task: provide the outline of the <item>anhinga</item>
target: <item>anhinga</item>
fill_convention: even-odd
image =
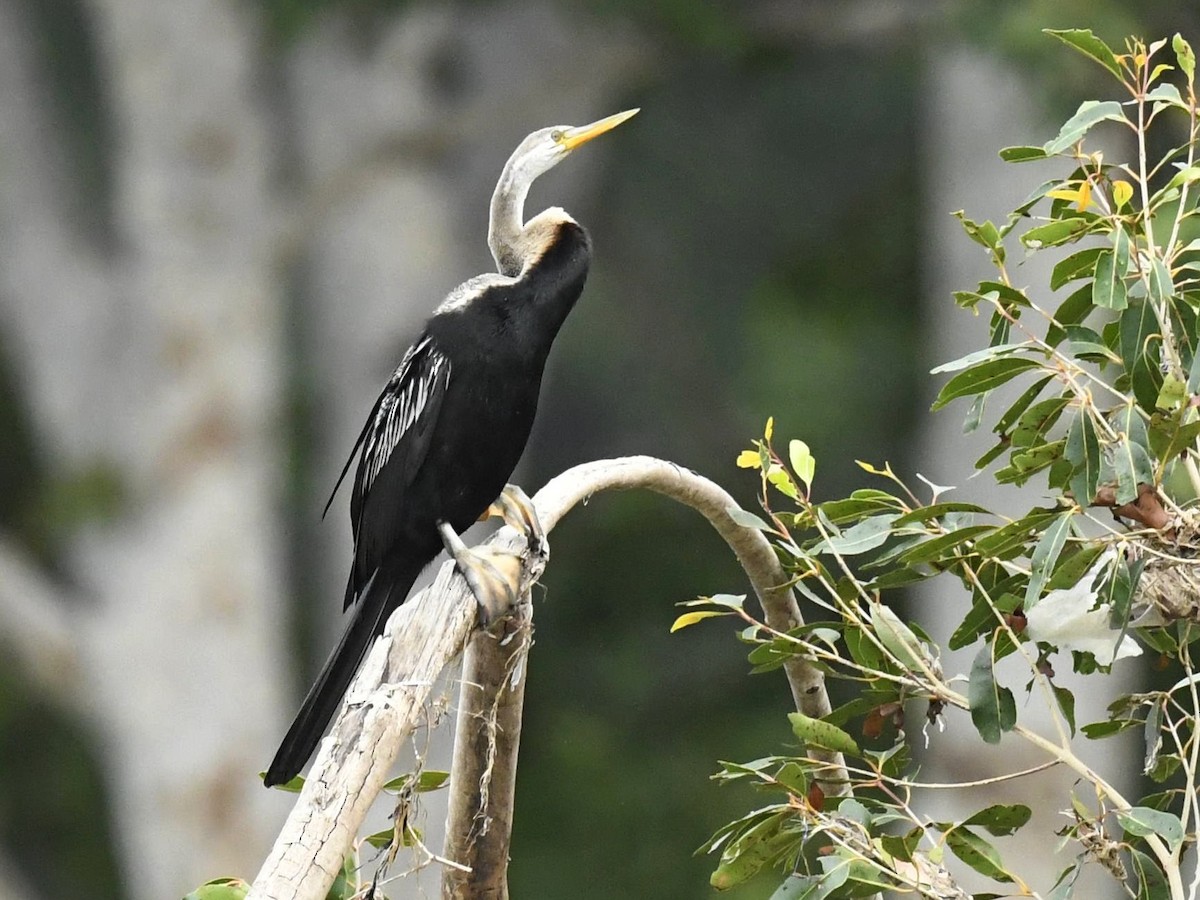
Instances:
[[[473,524],[501,494],[526,445],[534,418],[544,366],[553,340],[582,292],[590,261],[590,241],[584,229],[561,208],[551,207],[524,223],[523,208],[531,183],[578,147],[632,117],[636,108],[581,127],[550,127],[533,132],[520,143],[504,167],[491,201],[488,242],[499,272],[479,275],[456,287],[437,308],[381,392],[338,480],[339,487],[356,455],[359,459],[350,502],[354,555],[343,607],[356,606],[348,627],[305,700],[265,776],[267,786],[285,783],[298,773],[314,751],[373,638],[381,634],[390,613],[405,600],[417,576],[455,536]],[[470,562],[455,553],[461,570]]]

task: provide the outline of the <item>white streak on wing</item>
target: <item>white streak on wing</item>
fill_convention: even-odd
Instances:
[[[427,337],[411,347],[389,380],[363,451],[363,478],[361,490],[366,493],[406,433],[417,420],[427,404],[443,371],[449,377],[449,360],[432,345],[431,339]],[[412,371],[412,359],[427,348],[430,361],[428,369],[418,375]]]
[[[460,311],[468,306],[479,295],[489,287],[505,286],[514,284],[517,280],[497,273],[484,273],[470,279],[453,289],[435,310],[434,315]]]

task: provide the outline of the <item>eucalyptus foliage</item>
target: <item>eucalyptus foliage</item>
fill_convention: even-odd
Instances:
[[[1084,865],[1102,866],[1136,898],[1196,897],[1199,885],[1181,873],[1181,858],[1200,830],[1199,674],[1192,656],[1200,630],[1200,536],[1194,504],[1200,493],[1200,328],[1200,230],[1196,203],[1200,144],[1193,50],[1181,36],[1148,44],[1132,38],[1119,53],[1087,30],[1047,32],[1101,66],[1115,82],[1112,99],[1085,102],[1046,144],[1005,148],[999,155],[1012,163],[1040,161],[1055,172],[1000,224],[957,214],[967,234],[990,258],[995,275],[954,297],[959,306],[988,318],[987,346],[933,370],[945,380],[933,408],[967,401],[966,430],[990,426],[995,444],[975,463],[1004,485],[1044,484],[1046,501],[1011,520],[973,503],[945,499],[944,487],[906,482],[890,468],[859,463],[877,482],[840,499],[814,501],[815,460],[803,441],[777,446],[771,425],[737,463],[760,473],[763,517],[736,510],[738,519],[769,534],[801,593],[828,617],[787,633],[773,632],[732,597],[703,598],[675,622],[678,629],[715,616],[739,617],[754,671],[771,670],[800,654],[854,687],[853,699],[819,721],[793,713],[791,729],[805,747],[844,754],[845,771],[807,755],[774,755],[743,764],[724,763],[716,779],[754,784],[770,801],[720,830],[704,848],[720,857],[711,883],[726,889],[771,866],[785,874],[775,898],[866,896],[887,889],[938,897],[964,896],[944,864],[947,851],[1010,894],[1035,894],[991,841],[1025,826],[1032,810],[1022,805],[990,805],[960,821],[930,821],[913,810],[918,790],[910,752],[911,731],[924,730],[927,740],[950,719],[969,719],[982,742],[997,743],[1006,733],[1035,745],[1049,765],[1067,766],[1079,776],[1070,797],[1044,797],[1072,816],[1058,833],[1075,860],[1042,895],[1068,898]],[[965,684],[946,678],[935,644],[917,622],[906,622],[889,606],[901,588],[939,576],[962,584],[961,605],[936,612],[957,620],[948,647],[977,649]],[[1170,687],[1118,697],[1104,721],[1079,725],[1072,693],[1059,682],[1055,665],[1099,678],[1123,658],[1146,654],[1157,659]],[[1077,756],[1071,740],[1100,740],[1133,727],[1145,733],[1143,768],[1154,793],[1129,799]],[[1009,254],[1053,254],[1050,283],[1027,289],[1013,279]],[[1048,735],[1026,725],[1020,691],[1047,704],[1054,722]],[[1111,146],[1131,146],[1130,162],[1111,162],[1093,144],[1101,130]],[[1007,656],[1021,660],[1025,675],[1011,684],[997,674],[996,663]],[[905,727],[917,703],[919,729]],[[1030,773],[997,773],[996,782]]]

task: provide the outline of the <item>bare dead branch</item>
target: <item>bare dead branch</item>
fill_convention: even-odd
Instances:
[[[329,889],[402,744],[409,738],[436,679],[467,642],[476,619],[475,601],[447,562],[432,585],[393,613],[383,639],[376,643],[355,680],[330,735],[322,743],[305,787],[251,890],[247,900],[320,900]],[[529,554],[522,575],[523,592],[515,620],[506,623],[506,638],[476,633],[466,670],[452,777],[450,859],[473,870],[470,877],[448,867],[444,897],[507,897],[506,875],[524,683],[523,665],[531,634],[528,590],[545,560]],[[728,543],[747,573],[772,628],[787,631],[803,622],[787,577],[763,534],[735,523],[727,511],[737,505],[724,490],[696,473],[651,457],[630,457],[580,465],[553,479],[533,499],[546,533],[575,505],[598,491],[644,487],[698,510]],[[794,660],[784,668],[798,709],[814,717],[831,710],[820,671],[803,660]],[[524,538],[505,527],[488,543],[516,552],[523,548]],[[832,778],[827,793],[842,791],[841,780]],[[841,766],[840,756],[830,756],[829,763]]]

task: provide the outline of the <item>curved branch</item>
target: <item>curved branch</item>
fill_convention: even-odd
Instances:
[[[599,491],[644,488],[669,497],[692,508],[704,516],[734,552],[750,580],[764,612],[767,624],[776,631],[786,632],[802,624],[803,620],[787,574],[783,569],[770,543],[761,532],[738,524],[729,516],[729,510],[738,508],[736,501],[714,482],[690,470],[652,457],[636,456],[581,464],[552,479],[534,498],[544,528],[549,532],[563,515],[579,502]],[[784,668],[797,709],[813,718],[827,715],[831,710],[823,674],[816,666],[801,658],[792,658]]]
[[[527,602],[520,607],[507,643],[481,632],[471,639],[466,655],[460,695],[444,856],[461,864],[463,869],[447,867],[443,872],[443,898],[507,898],[507,869],[525,681],[523,669],[532,633],[532,609]],[[662,494],[701,512],[733,550],[754,587],[768,623],[774,630],[787,631],[803,622],[787,576],[763,533],[735,523],[727,511],[738,506],[732,497],[713,482],[689,470],[655,458],[640,456],[593,462],[574,467],[551,480],[533,498],[540,522],[547,533],[576,505],[599,491],[643,488]],[[784,667],[797,709],[814,718],[826,715],[831,709],[822,673],[807,661],[793,657]],[[846,780],[841,754],[822,754],[814,749],[811,754],[831,764],[833,773],[823,787],[828,795],[844,793]]]

